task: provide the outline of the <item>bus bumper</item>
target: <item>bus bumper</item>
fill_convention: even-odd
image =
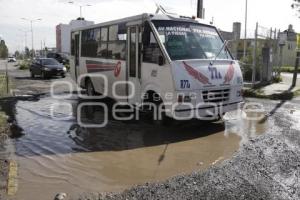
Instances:
[[[175,119],[176,120],[187,120],[191,119],[208,120],[214,120],[222,116],[227,112],[234,111],[242,108],[244,103],[243,101],[239,101],[241,102],[236,102],[225,104],[221,104],[209,105],[197,108],[192,108],[194,109],[189,108],[183,109],[175,109],[175,111],[171,113],[169,113],[169,117],[171,117]]]

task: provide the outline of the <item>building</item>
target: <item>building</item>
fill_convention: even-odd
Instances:
[[[44,49],[40,50],[35,50],[35,56],[38,57],[46,57],[47,53],[52,53],[57,52],[57,51],[56,47],[45,47]]]
[[[228,41],[235,40],[239,40],[241,35],[241,23],[239,22],[235,22],[234,21],[233,26],[232,32],[230,32],[219,30],[219,32],[220,32],[223,39]]]
[[[284,66],[294,66],[295,64],[296,57],[297,39],[297,34],[294,30],[292,25],[289,25],[288,29],[284,31],[279,33],[279,45],[281,49],[282,47],[282,57],[281,57],[280,52],[279,50],[278,54],[279,53],[278,57],[279,57],[282,58],[282,64]]]
[[[92,21],[87,21],[83,19],[76,19],[78,20],[73,20],[68,24],[58,24],[56,27],[56,48],[58,53],[70,54],[70,40],[71,30],[82,27],[92,25],[95,23]]]

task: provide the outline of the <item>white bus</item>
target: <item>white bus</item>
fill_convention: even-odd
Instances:
[[[215,27],[196,19],[184,17],[154,14],[144,14],[113,21],[102,23],[79,29],[73,30],[71,34],[71,55],[70,62],[72,78],[82,87],[86,89],[88,96],[93,96],[97,94],[102,94],[121,102],[143,109],[145,108],[142,104],[147,105],[152,103],[161,106],[164,110],[163,115],[177,119],[206,117],[204,116],[219,116],[229,111],[236,110],[239,104],[243,100],[241,92],[243,83],[243,78],[239,64],[232,57],[219,33]]]

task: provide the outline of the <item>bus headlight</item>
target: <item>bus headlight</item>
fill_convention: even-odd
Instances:
[[[66,72],[67,71],[66,67],[63,67],[63,71]]]

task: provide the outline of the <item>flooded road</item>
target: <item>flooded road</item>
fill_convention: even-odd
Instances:
[[[78,125],[77,110],[79,103],[77,96],[67,99],[55,99],[45,96],[33,101],[18,101],[15,107],[15,118],[24,135],[14,140],[19,168],[18,191],[15,199],[52,199],[59,191],[74,195],[86,192],[103,192],[120,191],[137,184],[162,180],[176,175],[205,169],[223,160],[231,157],[244,141],[251,137],[264,133],[268,128],[268,120],[258,124],[256,120],[238,119],[231,116],[224,122],[217,122],[213,123],[201,122],[176,123],[171,127],[164,127],[152,124],[146,120],[124,122],[120,121],[110,120],[105,128],[85,128]],[[81,121],[90,120],[90,116],[102,117],[101,110],[87,107],[83,113]]]

